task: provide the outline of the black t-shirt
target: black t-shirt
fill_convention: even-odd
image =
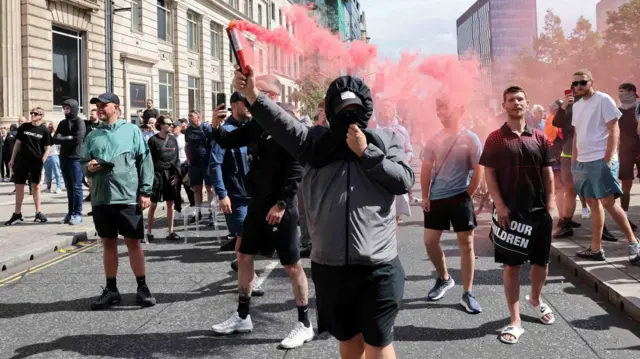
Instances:
[[[16,137],[21,143],[18,155],[20,159],[29,161],[35,159],[42,160],[46,147],[50,146],[52,143],[52,138],[48,128],[44,123],[37,126],[35,126],[31,123],[25,123],[17,129]]]
[[[555,161],[551,144],[544,133],[527,125],[524,132],[519,136],[512,131],[505,123],[501,128],[491,133],[487,139],[479,163],[481,165],[495,170],[501,197],[511,212],[526,213],[546,208],[546,191],[542,174],[542,168],[551,166]]]
[[[166,139],[162,138],[157,134],[151,137],[150,137],[147,143],[151,154],[155,171],[169,170],[173,169],[178,173],[180,166],[178,151],[178,144],[176,138],[169,134]]]
[[[637,153],[640,145],[640,138],[637,133],[637,126],[638,122],[635,114],[636,106],[631,107],[633,108],[625,109],[620,108],[622,115],[619,120],[620,136],[620,145],[619,151],[621,155],[628,153]]]
[[[149,119],[152,118],[156,118],[160,115],[158,110],[154,108],[150,109],[145,109],[142,116],[143,122],[144,124],[148,124]]]

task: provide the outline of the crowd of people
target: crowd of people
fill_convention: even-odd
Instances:
[[[421,155],[421,199],[411,195],[416,178],[410,164],[415,156],[411,139],[392,101],[372,92],[359,77],[341,76],[329,86],[313,121],[297,116],[291,105],[276,103],[282,84],[272,75],[254,77],[251,66],[235,72],[229,110],[224,103],[216,107],[212,121],[203,121],[198,110],[190,109],[188,119],[173,120],[168,114],[160,114],[149,99],[139,127],[122,119],[118,95],[105,93],[91,99],[92,108],[89,120],[78,118],[78,102],[70,98],[62,105],[66,116],[59,124],[43,122],[44,111],[37,107],[30,112],[31,119],[3,131],[3,179],[10,177],[15,184],[16,208],[7,226],[23,221],[21,206],[27,184],[35,201],[35,221],[47,222],[40,208],[40,186],[43,169],[48,190],[60,193],[63,178],[69,205],[65,222],[73,226],[82,222],[83,200],[90,200],[94,225],[102,241],[106,286],[90,307],[95,310],[105,309],[122,301],[116,282],[118,262],[117,236],[123,236],[138,286],[136,301],[145,308],[157,303],[147,284],[142,241],[155,242],[152,230],[158,203],[166,202],[169,242],[181,239],[172,226],[175,218],[183,216],[183,189],[196,212],[192,221],[207,214],[207,203],[218,205],[230,232],[220,251],[236,251],[236,259],[230,263],[238,277],[238,306],[228,319],[211,327],[216,334],[253,331],[250,309],[251,297],[266,295],[253,266],[257,255],[277,255],[291,281],[298,320],[280,346],[297,349],[316,335],[309,317],[309,285],[300,258],[311,256],[311,276],[315,287],[318,333],[327,331],[340,341],[341,358],[394,358],[393,326],[403,298],[405,276],[398,250],[397,225],[402,216],[411,216],[410,201],[420,202],[424,215],[424,242],[426,254],[439,274],[425,300],[438,301],[454,286],[440,242],[443,231],[455,231],[461,254],[462,307],[470,314],[482,313],[481,300],[473,294],[475,260],[474,237],[477,223],[473,197],[482,188],[493,201],[491,236],[495,250],[495,261],[504,265],[504,286],[510,321],[497,338],[504,343],[515,344],[524,332],[520,316],[520,265],[530,263],[531,291],[525,300],[543,325],[553,324],[556,316],[541,296],[548,271],[552,238],[570,237],[580,224],[573,219],[578,197],[582,205],[582,218],[591,218],[592,245],[576,255],[594,260],[606,260],[602,241],[617,241],[604,225],[605,208],[628,240],[630,262],[640,263],[640,249],[634,233],[635,225],[628,220],[629,198],[640,148],[637,89],[629,82],[619,86],[620,107],[610,95],[595,90],[595,80],[587,69],[577,71],[565,96],[547,107],[531,105],[526,90],[513,85],[503,92],[503,113],[497,116],[500,126],[486,136],[465,125],[465,107],[452,100],[446,92],[434,99],[441,126],[424,144]],[[90,197],[82,199],[83,182],[90,188]],[[556,205],[560,218],[554,226],[551,214]],[[146,234],[143,211],[148,208]],[[212,224],[217,218],[209,211]]]

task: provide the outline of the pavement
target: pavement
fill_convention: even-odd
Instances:
[[[99,246],[81,245],[70,251],[50,255],[30,263],[7,270],[4,279],[0,279],[0,358],[300,358],[338,358],[338,342],[324,333],[298,350],[278,350],[278,344],[291,329],[297,317],[289,279],[276,258],[260,258],[256,264],[257,272],[266,278],[263,286],[266,296],[252,299],[251,313],[254,324],[253,333],[223,337],[212,335],[211,325],[224,321],[237,308],[236,276],[228,266],[234,256],[232,252],[219,253],[220,237],[226,234],[225,228],[201,227],[198,235],[190,226],[187,241],[172,243],[161,240],[144,246],[147,263],[147,280],[158,301],[156,307],[141,309],[135,305],[135,281],[126,259],[126,246],[120,244],[121,262],[118,285],[123,296],[122,304],[109,310],[94,312],[89,310],[90,301],[99,295],[104,282]],[[530,289],[526,266],[522,272],[521,310],[525,332],[517,345],[509,346],[497,341],[498,331],[509,323],[503,291],[501,267],[494,263],[492,246],[488,238],[490,219],[488,211],[479,215],[476,239],[476,266],[474,292],[484,310],[479,316],[465,313],[458,304],[463,291],[458,283],[439,303],[426,302],[424,298],[435,280],[436,274],[422,243],[422,212],[417,204],[412,206],[413,216],[399,226],[398,237],[400,256],[407,275],[402,309],[395,323],[395,345],[399,358],[543,358],[584,359],[595,358],[628,359],[640,354],[640,326],[556,261],[552,262],[543,300],[555,311],[556,323],[551,326],[541,325],[523,299]],[[445,233],[442,242],[452,277],[460,284],[460,261],[455,234]],[[310,280],[310,317],[315,327],[315,290]],[[164,223],[161,219],[154,230],[155,237],[165,237]],[[306,259],[302,261],[309,277],[310,262]]]

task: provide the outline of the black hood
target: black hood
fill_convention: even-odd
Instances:
[[[362,79],[350,76],[342,76],[333,81],[328,87],[325,98],[325,113],[328,120],[330,122],[336,117],[335,109],[335,105],[342,93],[346,91],[349,91],[355,94],[359,99],[364,109],[358,121],[358,126],[364,129],[373,112],[373,102],[370,89],[364,82]]]
[[[78,116],[79,110],[79,105],[77,101],[73,99],[68,99],[64,101],[62,105],[68,105],[70,108],[70,112],[69,114],[65,114],[65,118],[68,119],[74,119]]]

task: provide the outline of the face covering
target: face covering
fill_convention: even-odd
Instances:
[[[624,109],[628,109],[636,105],[637,99],[636,94],[632,93],[620,93],[619,96],[621,103],[621,107]]]
[[[351,124],[355,124],[361,129],[365,129],[367,125],[366,121],[362,120],[362,110],[358,109],[348,109],[336,114],[333,118],[329,120],[329,124],[333,134],[339,138],[346,138],[346,135]]]

